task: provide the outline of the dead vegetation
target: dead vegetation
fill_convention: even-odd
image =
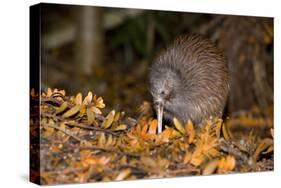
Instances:
[[[273,124],[272,119],[266,119],[256,116],[257,108],[250,112],[238,115],[225,121],[215,118],[211,118],[201,125],[195,125],[190,121],[184,124],[176,119],[169,126],[165,126],[164,130],[161,134],[157,134],[157,120],[154,119],[150,103],[144,102],[140,107],[140,117],[136,120],[129,117],[123,112],[112,111],[107,114],[103,114],[104,100],[91,92],[84,98],[80,92],[75,96],[67,96],[64,90],[48,89],[47,93],[43,92],[40,96],[32,90],[31,95],[31,101],[38,101],[39,106],[34,105],[31,111],[31,118],[30,122],[32,169],[31,173],[33,181],[37,181],[41,184],[81,183],[88,182],[123,180],[198,175],[221,174],[240,172],[262,171],[273,170]],[[40,155],[37,153],[40,147]],[[36,170],[35,166],[41,167]],[[240,134],[241,130],[245,134]]]

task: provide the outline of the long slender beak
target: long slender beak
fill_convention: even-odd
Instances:
[[[154,103],[157,114],[158,126],[158,133],[159,135],[162,131],[162,121],[163,117],[164,101],[162,100],[156,100]]]

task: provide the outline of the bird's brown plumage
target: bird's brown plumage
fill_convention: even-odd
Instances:
[[[164,50],[157,56],[151,68],[149,76],[150,84],[150,88],[155,104],[159,101],[163,102],[164,108],[164,118],[171,119],[175,117],[184,122],[190,119],[195,123],[199,123],[204,119],[214,116],[221,117],[222,115],[227,98],[229,89],[229,78],[226,60],[222,54],[211,41],[197,34],[191,34],[178,37]]]

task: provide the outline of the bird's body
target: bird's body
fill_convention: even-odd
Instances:
[[[197,34],[190,35],[185,35],[178,38],[173,42],[163,51],[159,54],[152,65],[149,77],[150,83],[150,88],[156,108],[158,117],[159,124],[161,124],[163,112],[164,112],[164,118],[169,119],[175,117],[179,119],[183,122],[190,120],[196,124],[201,122],[211,116],[221,117],[223,113],[224,107],[227,99],[229,88],[229,79],[228,70],[225,58],[222,54],[211,41]],[[157,131],[161,132],[161,128],[159,126]]]

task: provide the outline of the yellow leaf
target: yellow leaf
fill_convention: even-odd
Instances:
[[[195,133],[194,127],[192,122],[190,121],[192,120],[188,120],[188,121],[185,125],[185,129],[189,136],[188,142],[189,144],[193,142],[196,134]]]
[[[47,97],[50,97],[52,95],[52,91],[51,88],[48,88],[47,91]]]
[[[85,105],[81,105],[80,111],[78,115],[78,117],[82,117],[86,112],[87,109]]]
[[[95,116],[93,112],[88,108],[87,107],[87,111],[86,109],[88,124],[90,124],[91,125],[94,121],[95,120]]]
[[[65,96],[66,93],[65,90],[60,90],[59,93],[63,96]]]
[[[94,112],[96,114],[102,114],[101,110],[96,107],[93,106],[89,108],[93,111],[91,112]]]
[[[41,96],[44,97],[46,97],[46,93],[42,92]]]
[[[180,133],[185,134],[186,133],[184,128],[181,123],[177,118],[173,118],[173,121],[175,126]]]
[[[117,112],[114,118],[114,122],[117,122],[119,120],[120,116],[120,112]]]
[[[181,133],[177,131],[174,129],[172,129],[172,133],[171,138],[177,138],[181,136]]]
[[[114,109],[113,111],[110,112],[107,116],[102,124],[102,128],[105,128],[106,129],[110,127],[111,126],[114,119],[115,113]]]
[[[100,147],[103,147],[105,144],[106,143],[106,139],[104,133],[102,132],[98,140],[98,144],[96,144]]]
[[[91,91],[89,91],[88,94],[83,101],[83,104],[88,105],[91,103],[93,96],[93,95]]]
[[[80,111],[81,105],[77,105],[73,107],[69,110],[67,111],[63,114],[64,119],[65,118],[67,118],[76,114]]]
[[[101,97],[97,98],[95,94],[94,98],[94,102],[96,107],[99,108],[104,108],[105,106],[104,102],[103,104],[103,99]]]
[[[228,131],[226,127],[226,126],[225,122],[222,126],[222,132],[225,139],[226,140],[230,140],[230,137]]]
[[[111,146],[113,142],[113,138],[111,134],[110,135],[109,133],[108,138],[105,145],[107,147]]]
[[[75,98],[75,104],[80,105],[82,104],[82,94],[80,93],[78,93]]]
[[[126,124],[122,124],[118,126],[114,129],[114,131],[118,131],[127,129],[127,125]]]
[[[65,102],[56,110],[56,114],[58,114],[63,112],[67,109],[68,105],[67,102]]]
[[[122,170],[119,174],[119,175],[114,179],[118,181],[126,179],[130,174],[131,173],[131,169],[127,168],[129,169]]]

